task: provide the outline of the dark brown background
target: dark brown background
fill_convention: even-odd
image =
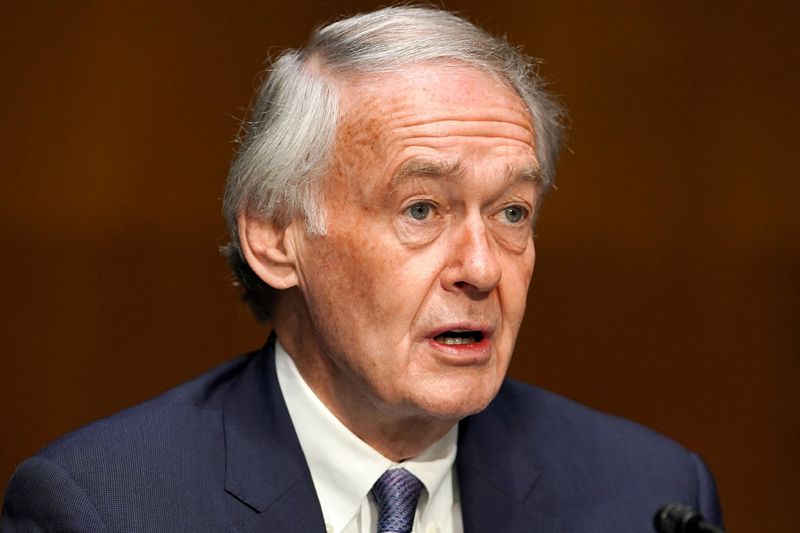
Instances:
[[[547,60],[544,69],[571,111],[570,143],[560,165],[559,188],[547,201],[538,231],[538,262],[526,320],[512,368],[513,375],[652,426],[702,453],[715,472],[731,531],[791,532],[800,496],[798,416],[800,278],[798,122],[798,19],[789,2],[630,2],[520,2],[490,9],[484,1],[447,3]],[[0,213],[0,281],[3,295],[0,466],[1,488],[18,462],[65,431],[153,395],[232,356],[259,346],[266,336],[239,303],[216,247],[226,241],[219,200],[236,129],[265,57],[277,46],[299,46],[315,22],[374,6],[369,2],[183,2],[168,3],[8,2],[2,5],[0,71],[2,206]]]

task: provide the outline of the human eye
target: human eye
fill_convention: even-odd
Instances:
[[[507,223],[516,225],[529,219],[530,213],[529,209],[527,207],[517,204],[509,205],[503,208],[500,213],[505,223]]]
[[[430,218],[435,207],[431,202],[425,201],[417,201],[405,208],[403,213],[417,221],[422,221]]]
[[[405,244],[412,246],[420,246],[430,243],[439,235],[446,225],[446,208],[433,199],[416,197],[407,199],[395,220],[395,226],[399,239]]]

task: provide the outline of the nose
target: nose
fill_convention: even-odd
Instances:
[[[495,243],[493,242],[481,217],[475,217],[477,220],[465,220],[463,226],[457,229],[452,241],[448,243],[448,260],[442,272],[442,284],[446,290],[466,293],[473,298],[480,297],[492,291],[499,283],[502,275],[502,271]]]

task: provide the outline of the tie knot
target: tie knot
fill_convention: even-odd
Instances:
[[[372,493],[376,501],[378,509],[378,533],[411,533],[416,507],[423,485],[420,480],[407,470],[400,468],[385,471],[373,486]]]

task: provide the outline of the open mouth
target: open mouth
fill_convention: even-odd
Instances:
[[[434,337],[435,341],[445,345],[464,345],[482,342],[484,335],[481,331],[468,331],[450,330],[441,333]]]

